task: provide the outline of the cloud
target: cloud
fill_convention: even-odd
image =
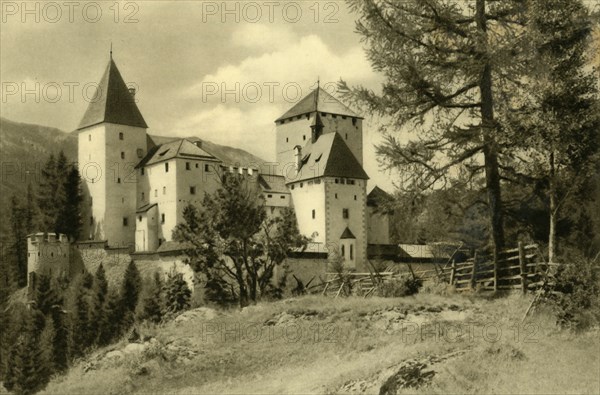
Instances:
[[[240,47],[267,52],[274,51],[280,48],[284,48],[290,46],[297,40],[297,36],[286,26],[281,27],[274,29],[262,24],[242,24],[239,28],[234,31],[232,35],[232,43]]]
[[[219,103],[238,106],[254,105],[258,103],[278,106],[281,112],[307,94],[314,88],[317,79],[333,88],[340,78],[363,84],[376,78],[360,45],[353,47],[341,54],[334,53],[317,35],[308,35],[295,40],[289,30],[280,27],[250,26],[242,26],[233,33],[234,41],[245,46],[261,46],[263,52],[248,57],[236,64],[223,64],[213,73],[206,75],[186,92],[188,97],[200,98],[203,102],[215,104]],[[264,41],[260,36],[251,36],[250,31],[263,32]],[[289,45],[277,46],[275,37]]]

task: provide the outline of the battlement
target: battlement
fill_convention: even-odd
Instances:
[[[67,236],[63,234],[49,233],[38,232],[27,236],[28,281],[28,286],[32,286],[32,273],[53,276],[69,273],[70,251],[70,244]]]

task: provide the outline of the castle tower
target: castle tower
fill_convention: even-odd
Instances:
[[[78,154],[79,168],[83,181],[84,207],[84,229],[82,239],[107,240],[110,247],[120,247],[133,246],[135,239],[135,221],[137,186],[135,167],[145,155],[147,151],[147,125],[135,102],[135,90],[128,88],[110,54],[111,58],[98,86],[96,95],[89,105],[78,128]]]
[[[27,236],[28,287],[31,289],[35,288],[36,275],[43,275],[55,278],[69,273],[70,251],[70,244],[67,236],[63,234],[47,233],[35,233]]]
[[[338,133],[361,166],[363,162],[363,150],[362,117],[357,114],[323,89],[319,87],[305,97],[275,121],[276,125],[276,148],[278,168],[278,174],[287,177],[293,173],[295,167],[294,152],[294,147],[299,146],[303,147],[312,140],[316,140],[320,135],[331,133]]]

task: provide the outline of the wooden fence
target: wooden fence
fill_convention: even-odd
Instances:
[[[416,271],[408,264],[409,274],[414,278],[425,280],[436,279],[453,285],[458,292],[481,290],[495,291],[500,290],[520,290],[524,293],[540,288],[544,283],[548,283],[548,274],[551,267],[557,265],[545,263],[536,244],[526,245],[519,243],[518,248],[502,251],[496,265],[492,260],[476,256],[461,263],[449,262],[443,267],[434,266],[433,270]],[[399,274],[391,272],[383,272],[377,273],[348,273],[342,274],[328,273],[327,279],[317,286],[324,295],[330,295],[336,297],[343,295],[356,294],[366,296],[372,295],[380,285],[408,274]]]

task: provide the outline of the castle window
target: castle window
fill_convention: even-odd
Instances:
[[[89,134],[88,137],[88,141],[91,141],[91,134]]]
[[[199,164],[197,162],[195,165],[196,168],[199,168]]]
[[[295,187],[295,185],[292,184],[291,187],[292,191]]]
[[[354,195],[354,199],[356,202],[357,199],[357,195]]]
[[[347,183],[351,185],[355,185],[355,180],[347,180]]]
[[[332,117],[332,118],[336,119],[334,118],[337,118],[337,115],[333,114]]]
[[[157,197],[158,196],[158,192],[156,188],[155,191],[154,196]]]
[[[339,179],[336,178],[335,181],[336,185],[337,184],[339,183]]]
[[[347,119],[347,117],[346,116],[342,116],[342,119]]]
[[[316,217],[316,211],[314,208],[312,211],[312,219],[315,219]]]
[[[306,140],[306,135],[303,135],[303,140]]]
[[[300,183],[300,188],[304,187],[303,186],[303,183]]]
[[[343,217],[344,219],[348,219],[349,217],[349,209],[345,208],[343,210]]]
[[[286,139],[286,143],[289,142],[289,138],[287,136]]]
[[[169,162],[165,163],[165,172],[168,172],[169,170],[169,163],[167,163]]]
[[[275,210],[275,207],[270,207],[270,211],[272,215],[273,214]]]
[[[280,199],[285,199],[285,197],[286,196],[282,195],[281,194]]]
[[[343,244],[341,247],[341,254],[344,259],[345,257],[345,247]]]
[[[339,194],[335,193],[335,199],[338,199],[338,195]]]
[[[141,194],[141,201],[144,201],[145,199],[145,194],[143,191]]]
[[[121,177],[117,178],[117,183],[121,183],[121,178],[119,178]]]
[[[353,245],[351,244],[349,248],[350,261],[351,260],[353,260]]]
[[[205,172],[210,172],[210,166],[207,164],[205,164],[204,169]]]
[[[40,252],[38,250],[38,258],[40,256]]]
[[[128,219],[127,217],[123,217],[123,226],[126,226],[124,227],[128,226]]]
[[[165,222],[165,215],[163,212],[161,215],[161,224],[164,224]]]
[[[90,222],[89,220],[90,225],[93,225],[94,220],[93,222],[93,216],[90,216]]]
[[[121,152],[120,157],[121,155],[121,159],[125,159],[125,152]]]
[[[144,173],[144,169],[143,166],[140,170],[140,173],[143,177]]]
[[[119,140],[124,140],[124,136],[122,132],[119,132]]]
[[[186,170],[190,170],[191,168],[190,163],[188,162],[186,162]]]
[[[190,193],[191,195],[195,195],[196,193],[196,188],[195,186],[191,186],[190,189]]]
[[[163,195],[166,195],[166,187],[163,186]]]
[[[353,127],[354,126],[356,126],[357,122],[357,118],[353,117],[352,120]]]
[[[348,137],[348,133],[345,134],[345,138],[347,141]]]
[[[266,196],[269,198],[272,198],[273,196],[274,195],[270,194]]]

